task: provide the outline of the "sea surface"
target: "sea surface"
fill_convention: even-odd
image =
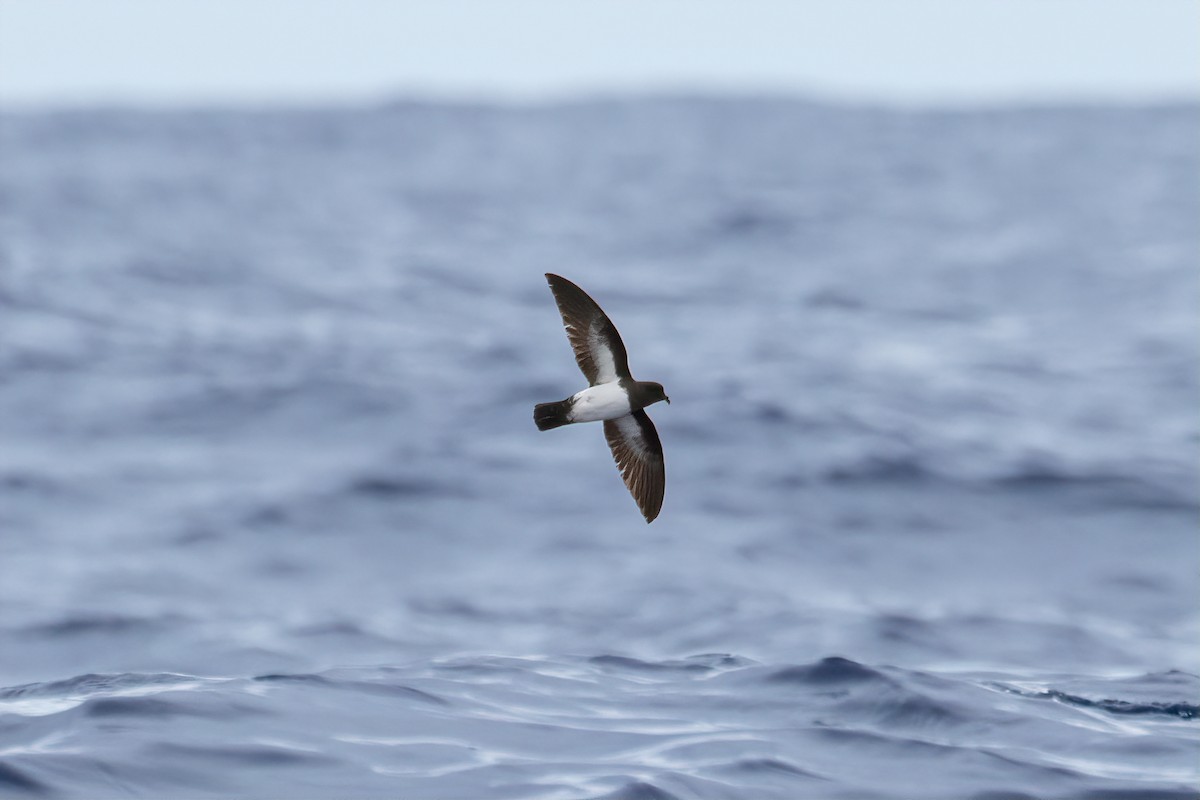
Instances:
[[[1200,426],[1200,106],[1082,106],[924,110],[815,103],[791,98],[599,97],[520,107],[402,101],[366,108],[156,111],[109,109],[0,113],[0,796],[20,798],[399,798],[405,800],[1018,800],[1192,800],[1200,790]],[[603,304],[625,339],[635,377],[663,382],[673,402],[650,409],[666,449],[668,488],[661,518],[647,527],[621,483],[597,425],[537,432],[531,406],[584,388],[542,273],[570,277]]]

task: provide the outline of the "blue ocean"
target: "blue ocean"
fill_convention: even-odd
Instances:
[[[1192,800],[1200,790],[1200,336],[1200,106],[1080,105],[924,110],[764,97],[615,96],[523,106],[401,100],[372,107],[166,110],[104,109],[0,113],[0,796],[19,798],[396,798],[421,800]],[[624,336],[634,377],[663,382],[673,402],[650,409],[666,450],[667,490],[661,517],[648,527],[621,482],[598,424],[536,431],[531,407],[584,388],[544,274],[561,273],[595,296]]]

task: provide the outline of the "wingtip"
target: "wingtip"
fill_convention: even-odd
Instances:
[[[546,273],[544,274],[548,284],[552,290],[563,289],[571,287],[581,292],[584,291],[570,280],[560,275],[553,273]]]

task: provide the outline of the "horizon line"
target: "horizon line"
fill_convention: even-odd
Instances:
[[[698,86],[680,83],[641,87],[603,86],[534,92],[518,91],[401,87],[391,90],[336,94],[270,93],[257,94],[193,93],[186,97],[173,98],[154,93],[99,93],[48,98],[10,98],[0,92],[0,114],[61,113],[96,111],[140,111],[144,112],[203,111],[376,110],[399,105],[422,105],[530,109],[598,103],[665,101],[759,101],[792,102],[827,107],[888,109],[900,111],[967,111],[1072,108],[1164,108],[1200,106],[1200,92],[1190,90],[1147,92],[1106,92],[1091,90],[1042,92],[944,93],[940,96],[898,96],[893,93],[839,91],[777,86]]]

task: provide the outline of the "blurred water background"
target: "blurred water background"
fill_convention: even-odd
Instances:
[[[1200,677],[1197,301],[1200,297],[1200,108],[1191,105],[907,110],[763,98],[620,97],[519,107],[408,102],[363,109],[30,112],[0,114],[0,687],[0,795],[69,797],[738,798],[1192,798],[1196,795]],[[598,298],[625,337],[635,377],[664,382],[674,404],[651,409],[666,448],[668,489],[662,517],[647,528],[621,483],[597,425],[537,433],[530,407],[583,388],[542,272],[561,272]]]

